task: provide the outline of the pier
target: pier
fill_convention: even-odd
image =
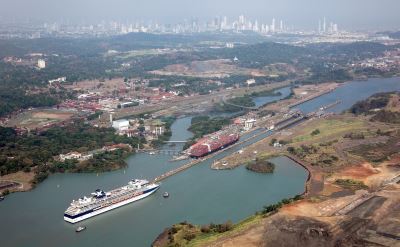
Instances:
[[[329,89],[321,92],[317,94],[311,95],[311,96],[304,99],[298,101],[294,103],[289,105],[289,108],[292,108],[299,105],[312,100],[321,96],[329,93],[336,89],[337,88]]]
[[[178,155],[182,153],[183,152],[179,150],[169,149],[139,149],[135,152],[140,153],[156,154],[173,155]]]
[[[154,184],[155,182],[159,182],[167,178],[185,170],[203,161],[203,159],[199,159],[197,160],[193,160],[190,162],[173,170],[167,172],[157,177],[153,180]]]

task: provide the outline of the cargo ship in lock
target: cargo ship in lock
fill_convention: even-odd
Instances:
[[[215,135],[208,137],[203,138],[189,148],[188,153],[190,157],[195,158],[200,158],[217,151],[225,148],[235,143],[239,140],[239,134],[235,133],[231,133],[231,134],[224,133],[224,134]]]
[[[64,220],[73,224],[106,212],[144,198],[155,192],[159,188],[160,184],[154,183],[150,183],[146,180],[133,179],[127,185],[105,192],[102,190],[98,189],[88,197],[85,196],[77,200],[73,200],[67,209],[64,214]]]

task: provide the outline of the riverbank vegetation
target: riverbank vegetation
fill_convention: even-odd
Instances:
[[[190,131],[194,134],[194,138],[199,138],[207,134],[213,133],[220,130],[225,126],[229,124],[230,124],[230,119],[226,118],[218,117],[213,118],[208,116],[195,116],[197,117],[193,117],[191,121],[191,125],[188,130]]]

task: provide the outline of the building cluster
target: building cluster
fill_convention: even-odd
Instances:
[[[241,14],[237,19],[229,20],[227,16],[217,16],[211,20],[201,21],[196,18],[189,19],[175,24],[163,24],[156,22],[119,22],[115,21],[96,23],[98,24],[78,25],[65,25],[57,23],[50,24],[46,23],[41,27],[44,33],[59,33],[70,34],[75,33],[77,34],[90,33],[94,35],[105,34],[122,34],[143,32],[160,33],[191,33],[215,31],[251,31],[263,33],[287,32],[289,29],[285,24],[283,20],[278,21],[273,17],[270,23],[262,23],[257,20],[252,20]]]
[[[117,144],[106,146],[103,147],[103,148],[86,152],[82,152],[82,153],[76,151],[70,152],[66,154],[61,154],[56,158],[59,160],[63,162],[67,160],[77,160],[80,162],[91,159],[95,156],[94,155],[103,153],[107,152],[111,152],[120,149],[128,150],[132,150],[133,148],[131,145],[127,144],[119,143],[121,144]]]
[[[328,25],[327,21],[325,16],[322,21],[320,19],[318,22],[318,33],[322,34],[331,33],[338,33],[338,24],[337,24],[333,22],[329,22],[329,24]]]
[[[27,66],[40,69],[44,69],[46,67],[46,63],[45,60],[32,57],[20,57],[8,56],[3,58],[3,62],[6,63],[11,64],[14,66]]]
[[[159,136],[165,135],[166,128],[165,123],[158,119],[121,119],[113,121],[111,114],[110,119],[112,126],[116,131],[120,135],[125,135],[129,137],[138,136],[143,136],[148,141],[157,140]]]
[[[278,20],[272,17],[269,23],[263,23],[257,20],[253,20],[243,15],[230,19],[226,16],[218,16],[209,20],[200,20],[197,18],[186,19],[175,24],[165,23],[161,23],[154,21],[127,21],[123,22],[117,21],[102,21],[98,23],[86,24],[76,24],[55,22],[51,23],[46,23],[25,28],[18,32],[11,30],[0,31],[0,38],[25,38],[34,39],[54,36],[58,37],[107,36],[134,33],[188,33],[232,31],[238,32],[243,31],[252,31],[260,33],[270,34],[282,32],[288,32],[290,29],[283,20]]]
[[[103,108],[101,104],[100,104],[95,100],[90,100],[86,101],[81,99],[75,100],[68,99],[61,103],[58,107],[60,108],[73,109],[79,111],[87,112],[89,113],[93,113],[97,111],[103,110]]]
[[[152,88],[148,87],[142,88],[139,93],[130,88],[118,91],[118,94],[107,93],[99,91],[91,91],[77,95],[77,99],[69,99],[60,104],[59,107],[84,111],[94,112],[99,111],[112,112],[117,109],[121,109],[138,106],[146,104],[154,104],[166,100],[171,100],[176,99],[182,95],[180,91],[177,90],[173,91],[166,91],[160,88]],[[59,78],[51,82],[66,80],[64,78]]]
[[[250,114],[245,115],[240,117],[238,117],[233,120],[233,124],[242,130],[247,131],[251,129],[256,126],[256,124],[257,120],[256,115],[250,113]]]
[[[400,69],[400,49],[395,49],[397,50],[387,51],[381,56],[373,58],[366,59],[355,63],[352,63],[351,66],[355,68],[364,68],[362,69],[370,68],[377,69],[383,72],[395,71]]]

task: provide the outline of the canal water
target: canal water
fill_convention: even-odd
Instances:
[[[328,110],[330,112],[334,112],[338,113],[346,110],[350,108],[356,102],[367,98],[373,94],[381,92],[385,92],[396,91],[400,90],[400,77],[395,77],[393,78],[374,78],[369,80],[363,81],[358,81],[348,82],[337,88],[333,91],[327,94],[321,96],[312,100],[295,107],[294,108],[302,110],[305,113],[311,112],[317,110],[321,106],[333,103],[338,100],[342,102]]]
[[[280,95],[272,96],[265,96],[255,97],[253,98],[253,102],[254,102],[256,107],[260,107],[264,105],[265,104],[277,101],[283,99],[287,97],[291,94],[291,87],[282,87],[284,88],[277,89],[272,92],[276,93],[280,92]]]
[[[77,225],[72,225],[63,221],[63,212],[72,200],[90,193],[98,188],[108,190],[127,183],[130,178],[153,178],[188,161],[168,162],[172,157],[168,155],[135,154],[127,159],[129,166],[124,170],[99,174],[58,174],[52,175],[32,191],[12,194],[0,203],[0,228],[1,246],[148,246],[163,229],[175,223],[187,220],[196,224],[217,223],[229,220],[236,222],[252,214],[264,206],[303,192],[308,173],[303,168],[284,157],[275,158],[276,169],[273,174],[259,174],[248,171],[243,167],[227,171],[214,171],[209,168],[213,161],[240,149],[247,143],[235,147],[185,171],[163,181],[159,191],[145,199],[82,222],[89,229],[77,235],[74,230]],[[377,92],[400,90],[399,78],[393,79],[375,79],[364,82],[350,82],[332,92],[297,107],[305,111],[311,111],[323,105],[342,99],[341,104],[331,110],[340,111],[348,108],[355,102]],[[172,126],[172,140],[185,140],[193,135],[186,130],[190,124],[190,117],[178,119]],[[165,149],[182,149],[182,143],[175,146],[165,145]],[[266,133],[248,142],[254,142],[270,134]],[[171,194],[167,200],[162,197],[164,190]],[[245,135],[242,140],[250,137]]]

